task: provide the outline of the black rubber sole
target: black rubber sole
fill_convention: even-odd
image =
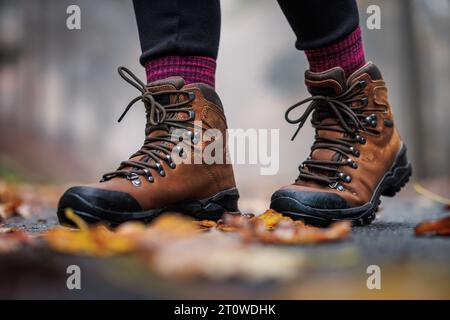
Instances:
[[[376,213],[381,203],[380,197],[383,196],[393,197],[409,180],[412,173],[412,165],[407,161],[406,146],[402,145],[401,149],[397,155],[393,165],[389,171],[385,174],[376,188],[371,200],[367,203],[361,206],[357,207],[341,209],[322,209],[309,207],[292,198],[282,196],[273,198],[271,202],[271,208],[295,219],[302,219],[308,224],[323,227],[327,227],[333,222],[346,220],[351,221],[354,226],[362,226],[370,224],[376,217]],[[283,210],[283,208],[290,208],[290,210]],[[291,209],[295,206],[295,211]]]
[[[231,188],[220,192],[211,197],[205,199],[188,201],[152,210],[135,212],[120,212],[103,209],[93,206],[86,200],[80,198],[76,199],[83,202],[83,209],[71,208],[75,214],[79,216],[85,221],[91,224],[103,224],[111,227],[115,227],[127,221],[139,221],[145,223],[149,223],[165,212],[172,212],[184,214],[199,220],[206,219],[215,221],[220,219],[225,212],[239,212],[238,205],[239,193],[236,188]],[[65,216],[65,211],[69,206],[59,206],[57,213],[58,219],[61,225],[75,227],[74,223]],[[78,197],[75,194],[68,196]]]

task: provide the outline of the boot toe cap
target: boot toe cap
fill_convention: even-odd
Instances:
[[[66,209],[70,208],[77,212],[82,212],[91,214],[91,215],[100,217],[107,212],[109,213],[116,212],[134,212],[142,210],[137,200],[127,193],[85,186],[77,186],[69,189],[64,193],[59,202],[58,207],[58,215]]]
[[[301,212],[312,213],[317,210],[328,210],[345,209],[349,207],[347,201],[336,193],[292,188],[284,188],[277,191],[272,195],[271,202],[271,208],[280,212]]]

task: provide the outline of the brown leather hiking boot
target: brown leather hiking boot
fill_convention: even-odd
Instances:
[[[374,64],[369,62],[346,79],[343,70],[338,67],[319,73],[305,72],[305,82],[312,96],[296,104],[287,110],[286,117],[288,122],[299,126],[293,138],[304,124],[308,117],[312,113],[311,123],[316,130],[315,140],[312,146],[310,155],[299,168],[300,173],[294,184],[281,188],[272,195],[271,208],[295,218],[302,218],[308,223],[325,226],[334,221],[341,220],[350,220],[356,225],[369,224],[375,217],[375,213],[380,203],[380,196],[394,196],[409,179],[412,171],[406,156],[406,147],[402,142],[393,121],[393,114],[387,99],[387,89],[379,70]],[[289,112],[307,102],[311,102],[301,117],[293,120],[289,118]]]
[[[219,219],[224,212],[236,212],[239,195],[235,183],[232,166],[228,164],[194,164],[194,151],[202,150],[211,142],[201,138],[206,129],[217,129],[223,134],[215,139],[224,139],[227,126],[221,102],[214,89],[202,83],[186,85],[181,77],[172,77],[147,85],[143,83],[126,68],[121,67],[118,72],[125,80],[140,90],[142,94],[132,100],[119,120],[119,122],[135,102],[141,101],[145,104],[147,122],[145,131],[146,137],[142,148],[121,164],[117,170],[106,174],[99,183],[69,188],[59,201],[58,216],[61,223],[70,224],[65,215],[65,208],[72,208],[74,212],[89,222],[105,222],[112,225],[116,225],[126,221],[137,220],[148,222],[165,211],[179,212],[203,219]],[[180,143],[181,134],[175,135],[175,132],[180,132],[189,138]],[[222,151],[227,155],[225,146]],[[185,163],[189,157],[191,162]]]

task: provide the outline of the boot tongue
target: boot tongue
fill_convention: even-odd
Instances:
[[[185,82],[183,78],[178,76],[173,76],[164,79],[155,81],[147,84],[147,89],[152,93],[157,93],[162,91],[175,90],[180,90],[185,86]],[[184,98],[174,93],[169,93],[167,94],[162,94],[155,96],[155,100],[159,103],[164,106],[164,105],[173,104],[179,102],[178,99],[182,99]],[[158,130],[151,133],[150,135],[153,136],[160,134],[162,130]],[[180,118],[184,115],[181,113],[178,115],[172,115],[176,118]]]
[[[305,83],[311,95],[317,95],[331,97],[337,96],[342,93],[347,89],[347,83],[344,71],[341,67],[336,67],[324,72],[316,73],[309,71],[309,70],[305,72]],[[334,114],[327,107],[322,109],[316,109],[312,116],[315,121],[321,122],[323,125],[336,123]],[[336,161],[339,156],[336,152],[326,149],[317,149],[312,152],[311,157],[312,160],[331,160]],[[318,130],[316,134],[323,137],[338,138],[344,135],[340,132],[329,130]],[[328,175],[328,172],[319,172],[313,169],[312,172]],[[331,125],[334,127],[339,127],[339,125]]]
[[[174,76],[165,79],[154,81],[146,85],[148,90],[153,93],[156,93],[164,91],[177,90],[181,90],[185,86],[185,82],[183,78],[178,76]],[[174,104],[180,102],[186,98],[185,96],[174,93],[169,93],[165,94],[156,95],[154,100],[164,106],[170,104]],[[156,137],[160,135],[164,135],[170,132],[170,128],[166,126],[165,129],[163,125],[163,128],[157,129],[150,132],[147,127],[144,134],[148,137]],[[188,117],[186,113],[182,112],[175,113],[171,113],[170,116],[173,119],[184,119]],[[154,143],[162,145],[168,146],[171,144],[164,141],[154,142]],[[140,156],[141,160],[146,159],[146,157]],[[161,150],[160,152],[162,155],[163,153]]]
[[[178,76],[174,76],[164,79],[155,81],[150,83],[146,85],[147,90],[152,93],[156,93],[164,91],[177,90],[182,89],[185,85],[184,79]],[[163,106],[176,103],[179,98],[176,93],[168,93],[166,94],[161,94],[154,96],[155,100]],[[149,129],[148,124],[146,125],[145,134],[146,137],[156,137],[160,135],[164,135],[169,132],[169,128],[165,128],[163,127],[159,129],[153,130],[149,133]],[[153,162],[155,160],[150,160],[149,156],[145,155],[141,155],[132,157],[128,160],[141,161],[145,161],[143,162],[152,161]],[[163,141],[157,141],[156,144],[169,146],[170,143]],[[133,167],[124,167],[123,170],[129,170]],[[164,152],[160,151],[158,152],[164,156]],[[175,117],[182,117],[177,114]]]

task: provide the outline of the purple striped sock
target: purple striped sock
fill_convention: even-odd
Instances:
[[[334,67],[339,66],[343,68],[347,76],[348,76],[365,64],[365,58],[360,27],[358,26],[353,32],[340,41],[327,47],[309,50],[305,50],[306,55],[310,66],[310,71],[315,72],[320,72],[328,70]]]
[[[199,82],[207,84],[214,88],[215,86],[215,78],[216,62],[214,58],[199,56],[166,56],[150,60],[145,63],[146,73],[148,83],[158,80],[164,79],[171,76],[180,76],[185,80],[186,84]]]

